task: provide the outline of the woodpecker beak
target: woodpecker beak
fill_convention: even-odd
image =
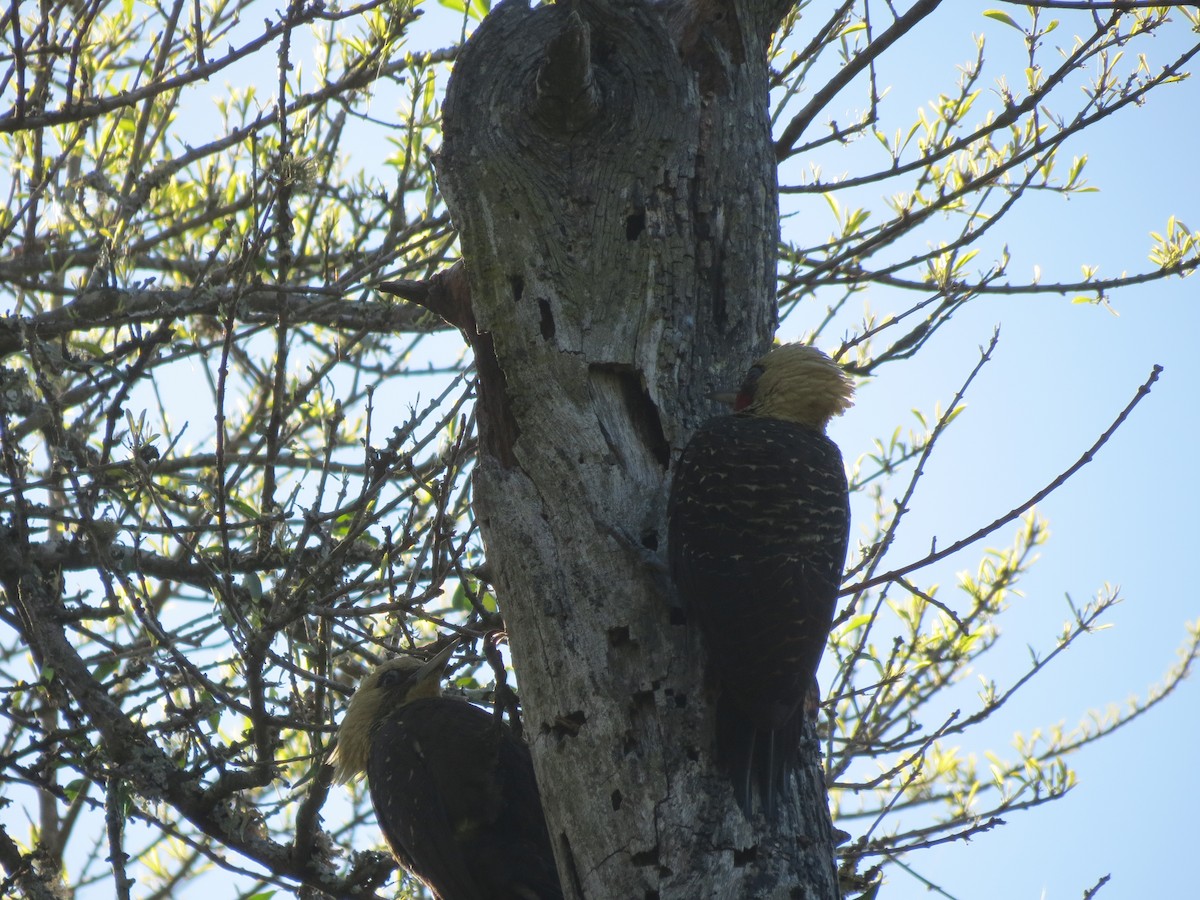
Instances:
[[[424,683],[431,678],[438,681],[442,678],[446,665],[460,642],[456,637],[447,646],[421,666],[414,675],[411,683],[415,685]]]

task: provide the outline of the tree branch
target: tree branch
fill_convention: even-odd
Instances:
[[[282,314],[292,321],[345,330],[385,334],[400,332],[431,333],[445,329],[440,323],[406,305],[367,299],[351,301],[342,294],[295,288],[238,288],[169,290],[104,288],[87,291],[66,305],[33,316],[0,318],[0,357],[23,350],[30,338],[46,340],[97,327],[98,322],[111,327],[160,321],[163,317],[215,316],[236,301],[240,323],[275,324]]]
[[[1030,509],[1060,487],[1085,465],[1093,460],[1095,455],[1125,421],[1133,410],[1150,391],[1164,369],[1159,365],[1154,365],[1150,376],[1139,388],[1135,395],[1109,427],[1085,453],[1068,469],[1022,504],[970,535],[954,543],[940,551],[932,552],[922,559],[882,574],[843,588],[839,595],[854,594],[884,583],[890,582],[952,555],[987,536]]]
[[[913,29],[918,23],[936,10],[943,0],[919,0],[910,9],[898,18],[862,51],[858,54],[821,88],[817,91],[803,109],[792,118],[775,144],[775,153],[778,160],[783,161],[792,155],[796,143],[818,113],[859,74],[899,39]]]

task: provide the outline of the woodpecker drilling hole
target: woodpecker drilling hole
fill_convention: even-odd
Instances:
[[[576,711],[566,715],[557,717],[554,723],[548,730],[558,738],[573,737],[577,735],[587,720],[586,714],[582,711]]]
[[[625,222],[626,237],[628,241],[632,241],[636,240],[644,229],[646,221],[646,216],[644,210],[628,215]]]
[[[541,317],[540,327],[542,338],[548,341],[554,338],[555,332],[555,323],[549,302],[545,299],[539,299],[538,303]]]
[[[655,847],[649,850],[633,854],[632,861],[633,865],[640,867],[654,866],[658,865],[658,849],[656,845]]]
[[[753,845],[743,850],[734,849],[733,859],[735,868],[741,868],[753,863],[757,858],[757,845]]]

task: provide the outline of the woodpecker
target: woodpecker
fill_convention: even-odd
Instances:
[[[703,424],[684,449],[674,474],[668,508],[668,553],[672,577],[682,603],[698,625],[706,646],[709,677],[717,685],[716,744],[718,761],[730,777],[737,801],[748,818],[753,815],[755,795],[767,818],[775,819],[778,796],[798,764],[799,740],[806,694],[816,703],[816,671],[828,637],[845,562],[849,528],[848,486],[839,449],[824,433],[829,420],[852,405],[851,379],[824,352],[806,345],[789,344],[773,348],[750,369],[738,393],[718,398],[732,401],[734,411]]]
[[[441,679],[454,647],[453,643],[427,661],[406,654],[383,663],[365,677],[353,696],[338,732],[332,760],[335,781],[345,783],[365,772],[377,821],[398,864],[426,885],[439,900],[559,900],[563,897],[528,747],[502,722],[469,702],[441,695]]]

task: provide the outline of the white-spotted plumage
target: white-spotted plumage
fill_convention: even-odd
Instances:
[[[562,893],[528,747],[493,715],[463,700],[441,696],[440,680],[453,646],[426,662],[407,655],[385,662],[362,680],[343,719],[332,759],[336,781],[345,782],[365,772],[378,823],[398,862],[442,900],[560,900]]]
[[[718,690],[716,722],[717,754],[730,776],[738,802],[749,816],[757,806],[773,817],[778,795],[796,765],[803,702],[812,685],[830,628],[847,549],[849,524],[848,490],[840,450],[824,435],[828,420],[851,405],[852,382],[830,358],[815,348],[793,344],[774,348],[750,369],[733,403],[736,412],[710,420],[697,430],[677,463],[669,505],[668,551],[673,579],[682,602],[704,636],[711,675]]]

